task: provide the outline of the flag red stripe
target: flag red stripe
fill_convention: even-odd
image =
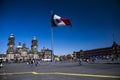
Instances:
[[[68,18],[60,18],[60,20],[61,20],[67,25],[71,25],[71,24]]]

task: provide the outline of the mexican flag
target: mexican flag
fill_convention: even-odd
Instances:
[[[72,26],[70,20],[67,18],[63,18],[55,14],[52,14],[51,23],[53,27],[62,26]]]

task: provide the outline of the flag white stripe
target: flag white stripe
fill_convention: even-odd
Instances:
[[[54,19],[60,19],[61,17],[55,14],[53,18]]]
[[[67,25],[60,19],[61,17],[55,14],[53,18],[54,19],[54,23],[58,26],[62,26]],[[57,19],[61,21],[59,23],[55,20]]]

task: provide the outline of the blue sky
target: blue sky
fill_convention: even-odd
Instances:
[[[57,27],[53,29],[54,37],[54,52],[56,55],[60,55],[72,53],[74,51],[78,51],[82,49],[85,50],[99,48],[111,46],[113,42],[113,32],[114,34],[114,39],[119,45],[120,43],[120,1],[118,0],[1,0],[0,3],[0,53],[2,53],[6,52],[7,48],[8,38],[9,37],[11,33],[13,33],[15,37],[15,48],[18,44],[18,42],[25,43],[28,48],[31,49],[31,41],[34,35],[37,38],[38,42],[38,49],[39,51],[44,47],[51,49],[51,20],[50,22],[51,16],[51,11],[62,17],[64,17],[69,18],[72,24],[72,27],[66,26],[61,27]]]

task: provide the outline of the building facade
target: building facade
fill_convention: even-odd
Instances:
[[[0,54],[0,62],[6,62],[6,54]]]
[[[23,61],[27,61],[31,59],[42,59],[40,60],[45,59],[51,59],[51,54],[52,54],[51,50],[46,50],[46,49],[42,52],[38,52],[38,42],[35,36],[33,38],[31,42],[31,50],[27,48],[25,43],[24,43],[21,45],[20,41],[15,49],[15,38],[13,34],[11,34],[8,39],[8,45],[7,43],[8,48],[6,52],[6,57],[8,61],[16,61],[14,62]]]
[[[43,61],[52,61],[52,56],[53,58],[52,51],[53,50],[47,49],[44,47],[43,46],[43,50],[42,48],[40,53],[41,55],[40,59]]]
[[[85,59],[96,58],[109,58],[116,59],[120,59],[120,45],[119,45],[115,42],[113,42],[112,46],[108,47],[95,49],[89,50],[83,50],[85,51],[81,50],[77,52],[73,52],[74,57],[78,59],[81,58]]]
[[[15,42],[14,44],[15,40],[14,35],[12,33],[8,39],[8,45],[7,43],[8,48],[6,54],[7,52],[7,56],[6,56],[8,60],[14,60],[14,56],[15,48],[14,50]]]

